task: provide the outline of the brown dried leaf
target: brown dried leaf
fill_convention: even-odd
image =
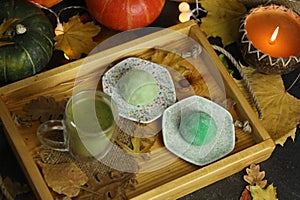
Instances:
[[[151,55],[150,61],[153,62],[166,66],[170,67],[176,70],[177,71],[182,75],[186,77],[187,75],[191,73],[191,69],[194,67],[191,68],[191,64],[190,66],[179,54],[172,52],[168,52],[161,50],[156,50],[152,56]]]
[[[296,127],[300,122],[300,100],[293,96],[288,93],[285,89],[282,79],[280,75],[268,75],[260,73],[254,69],[249,67],[243,67],[243,70],[246,75],[262,109],[263,118],[262,123],[265,128],[276,143],[283,145],[288,137],[290,137],[294,140],[295,137]],[[236,81],[244,95],[249,99],[249,102],[251,102],[249,94],[246,89],[243,82],[236,80]]]
[[[201,96],[208,98],[211,96],[207,84],[203,78],[200,73],[189,61],[178,54],[173,52],[169,52],[161,50],[156,50],[153,55],[149,59],[150,61],[166,66],[170,67],[169,71],[173,79],[176,91],[177,98],[180,99],[196,94],[201,94]]]
[[[0,193],[2,190],[2,192],[6,199],[15,199],[17,195],[27,193],[31,190],[30,189],[26,184],[23,185],[18,182],[16,182],[12,181],[10,177],[6,177],[3,179],[0,175]]]
[[[144,156],[148,153],[149,153],[152,146],[153,146],[157,139],[157,134],[155,134],[159,132],[161,126],[160,123],[154,122],[153,122],[146,125],[141,124],[137,124],[136,128],[133,131],[133,136],[129,136],[130,140],[126,143],[122,143],[121,141],[117,140],[116,141],[117,144],[129,153],[133,155],[134,156]]]
[[[136,179],[135,180],[135,175],[130,173],[122,173],[118,171],[111,171],[109,175],[98,173],[96,177],[89,179],[86,186],[81,187],[82,191],[79,196],[74,199],[79,200],[84,200],[86,199],[91,200],[96,199],[94,200],[102,199],[100,200],[113,199],[127,199],[125,191],[127,189],[135,189]]]
[[[98,44],[93,41],[93,37],[97,35],[100,32],[101,28],[92,22],[83,23],[78,15],[75,16],[71,17],[67,23],[63,23],[62,27],[57,26],[56,31],[55,41],[54,47],[58,50],[62,50],[69,59],[79,59],[83,53],[87,54]]]
[[[260,167],[259,165],[251,164],[249,168],[246,168],[247,175],[243,175],[245,176],[243,177],[246,182],[250,184],[250,186],[254,186],[257,185],[263,188],[265,188],[267,184],[267,180],[263,180],[265,176],[265,171],[260,171]],[[247,186],[247,189],[249,189],[249,186]]]
[[[41,96],[36,99],[31,100],[30,102],[24,105],[23,109],[26,113],[27,115],[31,116],[32,121],[33,120],[39,120],[42,122],[44,122],[48,120],[59,119],[63,118],[65,109],[66,101],[62,101],[58,102],[52,97],[47,97]]]
[[[212,36],[213,38],[218,36],[222,38],[222,42],[224,46],[225,46],[239,40],[239,31],[240,21],[242,17],[246,14],[247,10],[245,6],[241,2],[237,0],[200,0],[201,6],[208,12],[206,17],[202,18],[202,22],[200,26],[201,30],[202,30],[206,33],[208,37]]]
[[[272,186],[274,185],[272,184],[265,189],[262,188],[258,185],[254,186],[250,186],[250,190],[251,194],[253,200],[277,200],[277,196],[276,187]]]
[[[20,115],[19,115],[14,112],[12,112],[11,115],[13,120],[16,125],[16,126],[21,127],[21,126],[26,127],[30,127],[32,126],[31,119],[29,118],[25,118]]]
[[[38,162],[39,165],[42,169],[43,174],[46,182],[53,190],[59,194],[63,194],[69,197],[74,197],[78,195],[80,191],[81,186],[87,183],[88,179],[87,175],[74,163],[49,164],[41,163],[43,162]]]
[[[119,141],[116,141],[118,145],[119,145],[125,150],[129,153],[133,154],[138,156],[142,154],[149,153],[151,148],[155,142],[156,141],[156,137],[150,138],[132,137],[131,140],[132,148],[131,148],[125,144]]]

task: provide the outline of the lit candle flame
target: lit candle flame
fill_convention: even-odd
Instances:
[[[277,26],[272,35],[270,39],[270,44],[274,44],[276,39],[278,35],[279,30],[279,26]]]

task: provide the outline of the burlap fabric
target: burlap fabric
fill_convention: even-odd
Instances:
[[[110,171],[115,170],[122,172],[134,173],[138,172],[139,168],[138,164],[133,156],[128,153],[117,145],[115,144],[105,157],[99,160],[93,158],[86,160],[81,161],[72,157],[70,153],[66,152],[56,151],[43,146],[38,147],[34,153],[35,159],[47,164],[55,164],[73,162],[84,172],[86,173],[88,177],[93,177],[99,173],[108,175]],[[117,135],[115,139],[129,146],[131,145],[131,135],[126,133],[118,127],[116,129],[116,133]],[[128,123],[127,127],[127,131],[135,128],[132,123]],[[56,135],[52,137],[57,137]]]

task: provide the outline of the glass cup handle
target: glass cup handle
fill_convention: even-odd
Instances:
[[[39,140],[41,144],[51,149],[59,151],[68,151],[68,143],[67,138],[65,134],[64,128],[64,124],[62,120],[50,120],[45,122],[40,125],[37,131],[37,135]]]

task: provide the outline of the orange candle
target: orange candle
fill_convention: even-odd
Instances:
[[[249,14],[245,20],[245,28],[248,38],[252,43],[254,47],[262,52],[271,56],[275,58],[287,58],[291,56],[296,56],[300,54],[300,16],[291,10],[285,7],[281,6],[272,5],[270,6],[260,7],[256,8]]]

